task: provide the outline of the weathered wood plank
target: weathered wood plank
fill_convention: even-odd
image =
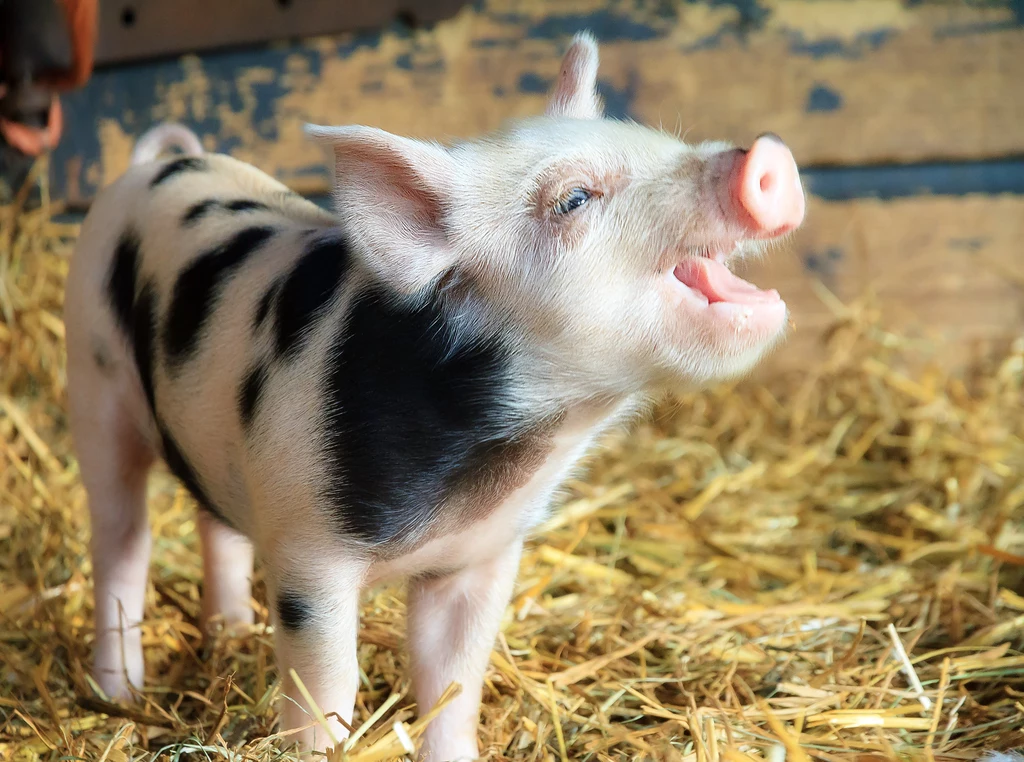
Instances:
[[[811,198],[806,224],[784,247],[745,269],[743,275],[762,287],[776,287],[790,306],[795,328],[789,339],[767,366],[768,370],[804,367],[822,356],[822,336],[835,317],[812,286],[816,280],[843,301],[855,300],[872,290],[887,322],[911,337],[934,340],[939,358],[953,368],[964,368],[970,361],[1024,334],[1024,198],[1017,196],[971,196],[962,198],[920,197],[883,202],[874,200],[827,202]]]
[[[878,198],[883,200],[924,195],[963,196],[973,194],[1024,194],[1024,156],[1020,157],[976,162],[937,162],[908,165],[817,167],[803,169],[802,176],[806,188],[812,193],[824,199],[837,201],[861,198]]]
[[[321,155],[300,134],[303,121],[373,124],[396,132],[435,138],[466,136],[496,127],[507,118],[539,111],[569,34],[591,28],[602,41],[602,88],[610,113],[685,131],[690,139],[721,137],[744,143],[766,129],[784,136],[802,164],[855,164],[946,159],[974,159],[1024,153],[1024,10],[1012,0],[965,4],[887,0],[705,0],[685,3],[650,0],[480,0],[433,29],[412,32],[397,26],[383,33],[351,34],[271,47],[98,71],[86,89],[65,98],[68,131],[54,158],[55,194],[80,203],[124,169],[133,139],[153,122],[169,118],[185,121],[202,134],[208,146],[253,162],[296,187],[319,192],[327,188]]]
[[[98,11],[98,31],[95,60],[98,65],[186,52],[194,53],[213,48],[351,31],[384,26],[400,18],[412,23],[432,23],[452,15],[466,0],[272,0],[136,0],[130,3],[101,2]]]

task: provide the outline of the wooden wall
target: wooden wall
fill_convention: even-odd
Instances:
[[[68,131],[52,163],[54,193],[78,207],[125,168],[134,139],[153,122],[180,119],[197,130],[209,149],[228,152],[273,173],[303,193],[323,194],[328,186],[321,153],[300,135],[303,122],[363,123],[414,136],[441,138],[470,136],[541,108],[567,40],[576,30],[591,29],[601,41],[601,86],[610,114],[679,129],[690,139],[723,138],[745,144],[765,130],[784,137],[805,170],[812,197],[807,224],[791,243],[751,273],[761,285],[777,285],[793,309],[797,331],[775,364],[805,363],[830,315],[812,285],[817,281],[845,300],[874,287],[889,312],[911,331],[927,329],[947,342],[949,360],[956,362],[990,343],[1024,332],[1024,7],[1020,0],[703,0],[679,3],[668,0],[478,0],[431,28],[411,29],[397,22],[383,32],[352,34],[100,69],[87,88],[64,99]]]

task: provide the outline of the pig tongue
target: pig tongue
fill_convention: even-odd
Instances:
[[[706,257],[688,259],[676,266],[674,273],[676,278],[688,287],[701,293],[707,298],[709,303],[726,302],[741,304],[756,304],[774,302],[780,299],[778,292],[774,290],[765,291],[759,289],[752,284],[736,276],[722,263]]]

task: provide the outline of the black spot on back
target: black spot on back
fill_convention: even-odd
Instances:
[[[249,199],[237,199],[223,203],[224,208],[232,212],[256,211],[261,210],[266,210],[270,207],[261,202]]]
[[[267,379],[267,368],[265,364],[261,363],[250,369],[243,380],[239,392],[239,404],[240,416],[245,428],[248,429],[253,421],[258,403]]]
[[[155,415],[156,411],[155,400],[155,392],[153,378],[155,360],[154,349],[157,315],[156,316],[155,289],[152,283],[145,283],[134,306],[132,325],[132,341],[135,360],[145,395],[151,412]]]
[[[216,209],[219,202],[215,199],[207,199],[191,205],[182,218],[182,226],[189,226],[195,224],[210,212]]]
[[[313,609],[307,600],[296,593],[288,591],[281,591],[277,597],[276,608],[279,621],[282,627],[287,630],[296,631],[309,624],[313,617]]]
[[[117,244],[107,281],[107,296],[118,324],[125,336],[129,335],[133,321],[132,316],[138,273],[138,264],[140,241],[138,233],[132,228],[127,228],[122,234]]]
[[[180,174],[188,172],[201,171],[205,170],[207,166],[206,161],[199,157],[186,156],[172,160],[165,165],[154,177],[150,183],[150,187],[154,188],[168,180]]]
[[[116,248],[107,283],[107,294],[122,334],[131,345],[139,376],[150,409],[155,415],[155,395],[153,377],[154,354],[153,349],[156,319],[155,290],[152,283],[146,281],[136,295],[139,270],[140,241],[137,232],[129,228],[122,235]]]
[[[275,233],[273,227],[245,227],[222,245],[201,255],[184,270],[175,284],[163,334],[165,350],[172,365],[178,365],[196,350],[201,332],[224,283],[245,260]]]
[[[201,485],[198,475],[158,416],[155,401],[154,374],[157,321],[156,288],[151,281],[144,281],[136,295],[136,288],[139,275],[139,238],[137,233],[128,228],[122,235],[116,248],[107,283],[107,294],[121,331],[131,347],[142,387],[149,407],[156,421],[165,461],[170,471],[178,478],[199,504],[223,521],[223,517],[218,514]]]
[[[214,199],[206,199],[191,206],[182,217],[182,226],[191,226],[210,214],[219,210],[235,213],[254,211],[269,210],[268,206],[262,202],[250,199],[236,199],[224,202]]]
[[[283,358],[293,357],[300,349],[305,336],[318,316],[339,290],[349,262],[349,253],[347,245],[339,239],[334,238],[313,243],[285,279],[277,296],[276,351]]]
[[[253,328],[254,331],[259,329],[267,318],[274,299],[281,286],[281,281],[279,280],[271,284],[259,300],[254,317]]]
[[[452,347],[452,328],[448,318],[434,301],[414,308],[394,304],[382,293],[371,291],[356,299],[344,329],[340,332],[335,356],[328,368],[325,428],[334,469],[329,491],[342,530],[370,543],[384,543],[424,524],[452,491],[480,472],[514,441],[510,434],[516,426],[502,404],[508,391],[508,368],[504,353],[493,345],[477,342]]]

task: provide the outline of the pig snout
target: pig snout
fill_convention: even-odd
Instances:
[[[804,219],[805,199],[796,163],[791,152],[777,136],[765,134],[756,139],[749,150],[736,153],[730,181],[730,192],[736,209],[753,236],[759,238],[771,238],[782,235],[798,227]]]

